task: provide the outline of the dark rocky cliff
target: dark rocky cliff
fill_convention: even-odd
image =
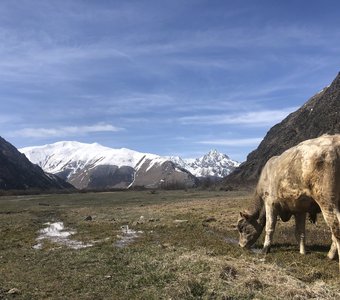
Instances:
[[[51,174],[45,174],[43,170],[38,166],[33,164],[27,159],[25,155],[20,153],[16,148],[0,136],[0,190],[10,190],[15,189],[19,190],[34,189],[50,190],[67,188],[65,189],[73,189],[72,185]]]
[[[246,161],[230,175],[225,178],[225,183],[248,183],[252,184],[256,182],[263,167],[269,158],[276,155],[279,155],[286,150],[296,145],[302,141],[320,136],[327,133],[332,134],[340,133],[340,72],[331,85],[311,98],[299,109],[288,116],[280,123],[272,127],[258,147],[258,148],[249,154]]]

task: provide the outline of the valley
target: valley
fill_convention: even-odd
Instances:
[[[302,1],[81,1],[3,0],[0,4],[0,130],[0,300],[60,299],[171,300],[275,300],[340,299],[340,57],[339,18],[340,2]]]
[[[235,227],[239,212],[250,204],[252,192],[245,190],[229,192],[221,191],[202,191],[190,189],[186,191],[133,191],[26,196],[0,197],[0,274],[0,298],[13,299],[73,298],[90,299],[99,298],[124,299],[223,299],[276,299],[278,294],[286,299],[311,299],[334,299],[339,297],[337,261],[327,261],[326,256],[330,243],[330,234],[320,215],[317,225],[307,224],[307,256],[300,256],[293,232],[293,220],[287,223],[278,222],[272,253],[266,256],[256,251],[244,251],[237,245],[238,235]],[[256,243],[255,250],[261,247],[263,238]]]

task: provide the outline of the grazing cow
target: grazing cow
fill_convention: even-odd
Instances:
[[[239,243],[241,247],[249,247],[254,244],[265,227],[265,238],[263,252],[268,254],[271,244],[278,215],[283,221],[287,221],[294,215],[296,223],[296,237],[300,245],[300,253],[305,255],[305,225],[306,213],[310,213],[310,219],[315,221],[316,214],[321,211],[325,220],[331,231],[332,237],[332,244],[327,256],[332,260],[340,250],[340,155],[340,135],[324,135],[318,138],[307,140],[287,150],[279,156],[272,157],[263,168],[255,191],[254,206],[251,210],[240,213],[240,218],[237,225],[240,235]]]

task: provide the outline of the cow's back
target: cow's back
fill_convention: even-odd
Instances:
[[[257,188],[257,193],[262,197],[264,201],[277,201],[290,202],[288,206],[294,206],[294,200],[309,197],[315,198],[323,193],[338,193],[336,182],[340,180],[340,135],[323,135],[321,137],[305,141],[287,150],[279,156],[273,157],[266,164],[261,173]]]

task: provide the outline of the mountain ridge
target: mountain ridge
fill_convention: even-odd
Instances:
[[[125,188],[137,186],[157,187],[174,184],[179,184],[189,187],[197,185],[197,177],[202,177],[204,173],[212,177],[222,178],[225,172],[230,173],[238,163],[233,161],[226,155],[219,153],[215,150],[198,159],[194,159],[184,160],[178,157],[159,156],[155,154],[139,152],[125,148],[117,149],[106,147],[96,143],[89,144],[72,141],[61,141],[56,143],[39,146],[27,147],[20,149],[32,162],[37,164],[42,167],[45,171],[55,174],[71,183],[78,188]],[[213,164],[214,157],[221,160],[217,166],[208,166],[209,161]]]
[[[340,71],[329,86],[324,89],[313,96],[307,101],[297,110],[289,115],[281,122],[275,125],[269,130],[257,149],[248,154],[247,160],[243,163],[232,173],[225,178],[225,184],[234,183],[248,183],[255,184],[263,167],[271,156],[279,155],[288,149],[307,139],[315,138],[324,134],[333,134],[340,133]]]

